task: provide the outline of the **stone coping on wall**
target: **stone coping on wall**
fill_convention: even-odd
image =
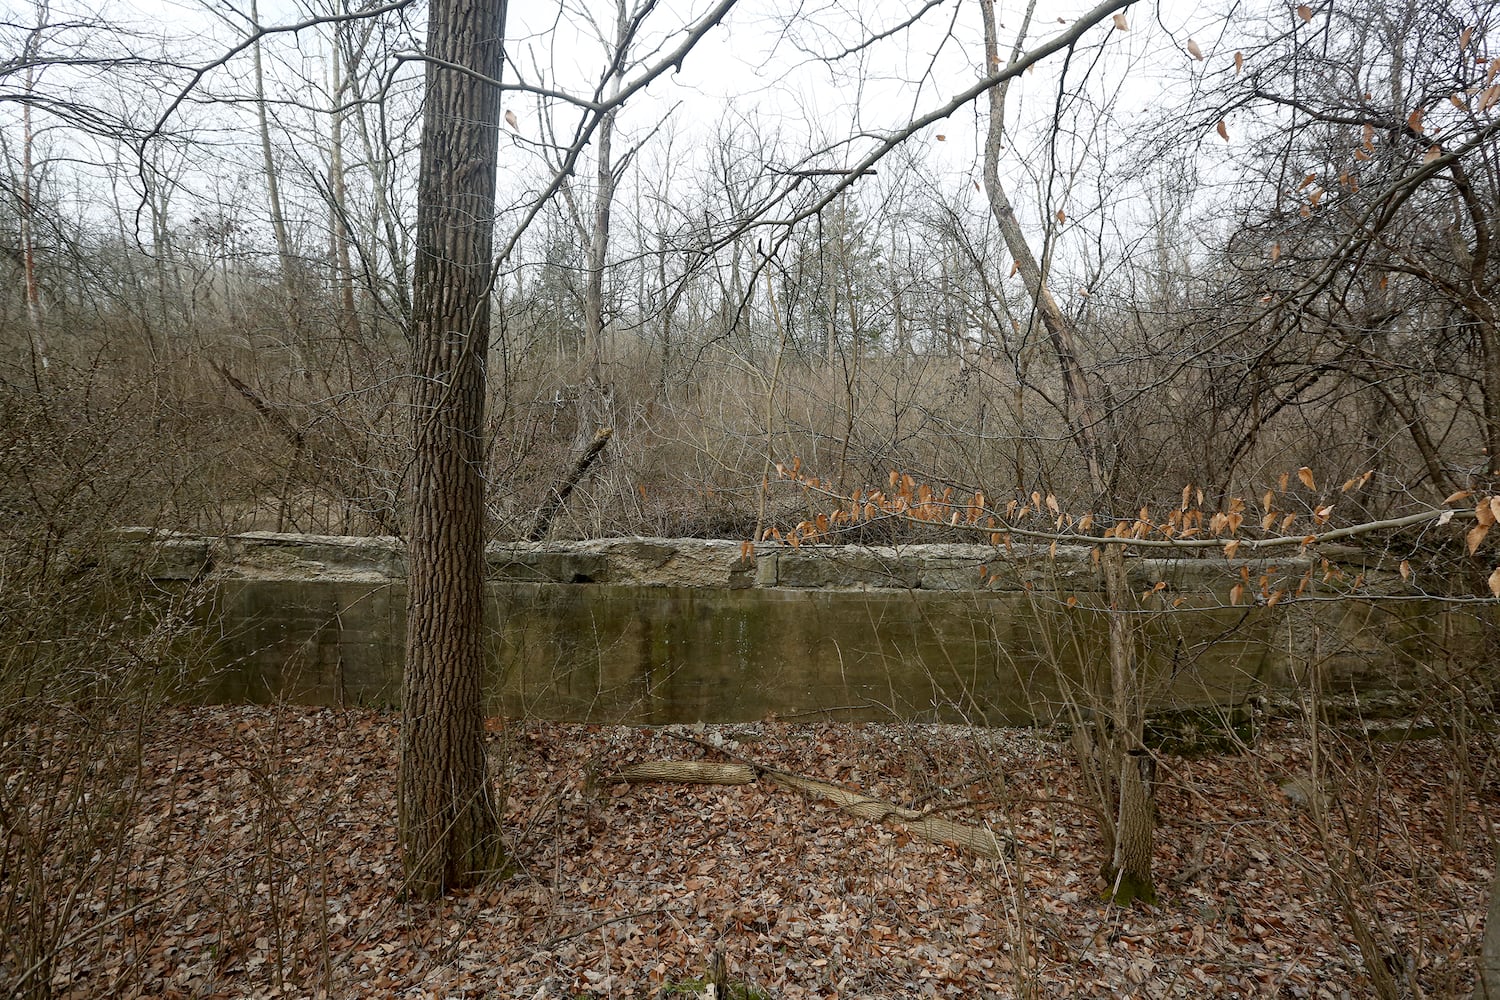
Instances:
[[[487,550],[493,582],[730,589],[907,590],[974,592],[1031,589],[1080,592],[1099,589],[1088,545],[994,547],[970,544],[918,544],[891,546],[806,545],[796,549],[769,543],[753,546],[754,557],[745,559],[743,542],[728,540],[628,537],[578,541],[492,543]],[[121,529],[119,559],[145,559],[151,577],[162,580],[287,578],[378,582],[406,578],[406,544],[398,538],[254,532],[216,537],[140,528]],[[1207,557],[1165,559],[1133,556],[1127,561],[1132,584],[1146,590],[1163,583],[1168,591],[1198,592],[1222,589],[1229,577],[1247,576],[1256,592],[1263,576],[1275,581],[1273,587],[1294,581],[1322,557],[1291,555],[1277,559],[1227,559],[1216,549]],[[1343,547],[1327,554],[1353,572],[1365,572],[1364,590],[1401,590],[1398,574],[1363,564],[1358,550]]]

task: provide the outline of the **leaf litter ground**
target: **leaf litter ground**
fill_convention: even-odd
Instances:
[[[1040,732],[926,725],[765,723],[657,729],[490,721],[490,755],[502,784],[513,869],[505,879],[431,904],[403,903],[396,829],[397,716],[385,712],[201,706],[167,714],[144,748],[137,779],[141,806],[120,850],[129,862],[85,900],[52,980],[57,996],[691,997],[716,952],[734,981],[767,997],[1359,997],[1370,993],[1350,920],[1364,921],[1398,980],[1433,996],[1466,995],[1493,863],[1484,810],[1499,811],[1500,785],[1486,760],[1468,784],[1445,742],[1324,741],[1321,790],[1306,780],[1312,747],[1289,723],[1267,726],[1253,750],[1196,759],[1161,758],[1156,866],[1161,905],[1122,911],[1099,902],[1100,834],[1068,747]],[[766,781],[740,787],[612,782],[620,767],[647,760],[728,760],[710,745],[764,765],[839,784],[894,803],[989,827],[1015,844],[1011,858],[978,859]]]

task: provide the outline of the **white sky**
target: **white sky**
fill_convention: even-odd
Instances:
[[[777,133],[784,165],[836,168],[853,163],[870,149],[875,139],[948,100],[978,78],[982,61],[976,0],[950,0],[931,9],[918,25],[835,65],[819,61],[808,49],[832,53],[905,19],[917,5],[889,0],[744,0],[687,58],[682,73],[670,73],[630,102],[620,119],[617,150],[651,135],[671,107],[674,166],[681,175],[705,158],[702,147],[729,118]],[[1084,220],[1101,195],[1090,188],[1121,139],[1185,96],[1195,75],[1226,72],[1235,47],[1216,38],[1227,21],[1185,0],[1139,3],[1127,13],[1131,30],[1118,32],[1107,22],[1085,35],[1068,74],[1069,89],[1109,112],[1107,127],[1084,135],[1066,130],[1041,147],[1057,107],[1062,57],[1055,56],[1011,87],[1009,122],[1017,138],[1003,163],[1024,205],[1047,164],[1055,162],[1066,173],[1051,180],[1049,204],[1032,203],[1032,221],[1066,211],[1071,220]],[[612,31],[612,6],[589,0],[566,0],[574,9],[514,3],[508,32],[510,53],[532,82],[587,95],[597,80],[605,51],[577,15],[583,4]],[[920,171],[914,182],[936,186],[939,197],[959,198],[979,177],[985,111],[980,101],[912,138],[900,155],[884,163],[877,182],[860,184],[878,200],[907,181],[905,170]],[[223,51],[246,20],[250,0],[115,0],[101,15],[139,31],[143,51],[159,36],[187,62],[203,61]],[[267,71],[273,94],[326,109],[326,27],[275,38],[266,44]],[[507,100],[520,119],[519,135],[502,144],[502,173],[514,195],[545,183],[547,167],[528,144],[539,138],[535,99],[514,93]],[[248,116],[188,103],[173,123],[191,123],[209,141],[242,148],[238,161],[253,178],[255,137]],[[665,0],[653,14],[637,50],[675,45],[676,31],[711,6],[709,0]],[[248,95],[250,59],[246,53],[204,79],[202,93]],[[1045,2],[1039,3],[1029,40],[1034,44],[1051,36],[1089,5]],[[301,21],[320,0],[263,0],[259,19],[266,25]],[[326,130],[326,118],[290,105],[276,111],[288,129]],[[1000,0],[1001,46],[1008,50],[1021,16],[1021,4]],[[202,194],[234,185],[223,169],[189,178]],[[3,0],[4,20],[23,24],[36,15],[31,3]],[[559,137],[569,134],[578,112],[560,105],[553,112]],[[290,155],[314,150],[294,134],[277,136]],[[1194,36],[1207,58],[1197,63],[1182,47]],[[141,111],[162,104],[163,95],[139,95]],[[800,163],[809,149],[855,140]],[[69,16],[63,0],[53,0],[54,21]],[[93,143],[93,157],[116,156]],[[406,15],[420,26],[424,9]]]

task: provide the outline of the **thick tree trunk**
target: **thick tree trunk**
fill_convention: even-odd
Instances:
[[[399,828],[408,892],[422,899],[473,883],[501,865],[499,824],[484,755],[482,626],[484,581],[483,422],[500,91],[474,76],[433,65],[428,66],[419,185],[414,310],[415,409],[412,519],[410,527],[408,616],[400,767]],[[428,55],[493,80],[501,75],[504,5],[483,0],[434,0],[429,17]]]
[[[1476,970],[1474,1000],[1500,1000],[1500,852],[1495,859],[1495,872],[1491,886],[1484,935]]]
[[[1478,323],[1483,364],[1481,411],[1486,462],[1485,473],[1492,483],[1500,474],[1500,329],[1491,316],[1486,316]]]

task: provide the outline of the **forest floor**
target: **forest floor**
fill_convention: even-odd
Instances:
[[[1252,747],[1230,755],[1160,759],[1156,867],[1161,903],[1124,910],[1100,903],[1101,835],[1069,747],[1041,732],[927,725],[763,723],[655,729],[490,721],[492,757],[503,774],[512,873],[499,882],[428,904],[403,902],[395,825],[398,716],[376,712],[221,706],[173,710],[154,723],[134,782],[140,808],[120,850],[128,862],[75,901],[74,941],[52,977],[55,996],[696,997],[712,955],[721,954],[739,997],[1363,997],[1371,994],[1354,928],[1362,923],[1403,989],[1431,997],[1466,996],[1493,863],[1483,810],[1500,815],[1500,781],[1488,759],[1458,766],[1451,743],[1414,738],[1385,742],[1329,736],[1317,753],[1328,780],[1322,810],[1309,809],[1311,742],[1290,722],[1267,724]],[[1015,856],[987,860],[917,837],[899,823],[859,819],[816,797],[762,780],[746,785],[623,784],[608,777],[631,762],[730,759],[703,745],[718,744],[740,757],[1012,836]]]

